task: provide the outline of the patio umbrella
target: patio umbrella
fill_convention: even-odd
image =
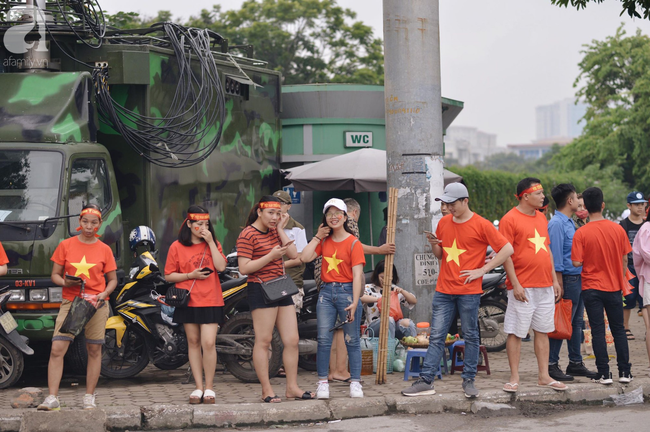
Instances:
[[[318,191],[351,190],[358,192],[379,192],[387,190],[386,151],[377,149],[362,149],[320,161],[284,170],[287,174],[286,178],[292,182],[297,191]],[[462,177],[444,169],[444,184],[462,181]]]

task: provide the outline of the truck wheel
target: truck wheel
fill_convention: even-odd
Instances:
[[[105,341],[103,348],[102,355],[101,375],[109,378],[122,379],[132,377],[138,374],[146,367],[149,362],[149,358],[146,341],[144,336],[140,330],[132,326],[128,326],[124,334],[121,347],[118,347],[116,341],[115,330],[106,330]]]
[[[241,381],[253,383],[259,382],[253,364],[252,355],[238,355],[224,354],[220,356],[222,362],[230,373]],[[252,315],[248,312],[243,312],[234,316],[227,321],[223,327],[221,334],[238,334],[249,335],[249,338],[238,340],[242,345],[253,348],[255,340],[254,335]],[[276,376],[282,364],[282,355],[283,345],[278,331],[274,327],[273,335],[269,352],[269,377]]]
[[[76,375],[86,375],[87,369],[87,360],[88,356],[86,346],[86,341],[84,333],[79,334],[70,345],[64,359],[64,364],[67,370]]]
[[[0,336],[0,389],[5,389],[15,384],[20,378],[23,372],[24,366],[24,362],[23,353],[19,350],[3,336]]]
[[[483,300],[480,304],[478,318],[480,333],[480,338],[481,344],[485,346],[488,352],[502,351],[506,347],[507,335],[504,330],[504,322],[506,307],[502,302],[491,300]]]

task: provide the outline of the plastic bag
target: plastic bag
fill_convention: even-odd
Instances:
[[[643,387],[640,386],[636,389],[624,394],[616,395],[609,395],[617,406],[629,405],[636,404],[644,404],[643,391]]]
[[[97,309],[92,303],[80,297],[75,297],[70,308],[69,312],[60,329],[61,333],[71,334],[75,337],[79,335],[85,326],[95,313]]]
[[[554,318],[555,326],[555,331],[548,334],[548,337],[554,339],[567,340],[571,338],[572,332],[572,325],[571,321],[572,309],[572,301],[568,299],[561,299],[555,306],[555,314]]]
[[[389,315],[394,319],[396,323],[403,318],[403,313],[401,307],[399,298],[399,294],[395,291],[391,291],[390,296],[390,306]],[[382,306],[382,302],[383,298],[380,298],[376,304],[381,312]]]

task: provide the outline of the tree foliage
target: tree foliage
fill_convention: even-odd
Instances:
[[[639,18],[650,19],[650,0],[619,0],[622,4],[621,16],[626,13],[632,18]],[[552,4],[564,7],[568,7],[570,5],[574,7],[578,10],[585,9],[588,3],[602,3],[606,0],[551,0]]]
[[[340,7],[335,0],[245,0],[239,10],[223,11],[220,5],[216,5],[210,10],[204,9],[196,16],[192,16],[185,25],[213,30],[229,40],[229,45],[253,45],[256,57],[269,63],[270,68],[280,71],[283,75],[285,84],[301,84],[331,82],[370,84],[383,84],[384,69],[383,45],[381,39],[374,37],[372,28],[357,20],[355,11]],[[141,17],[137,14],[120,12],[109,17],[110,24],[119,28],[143,27],[155,22],[172,20],[169,12],[161,11],[155,19]]]

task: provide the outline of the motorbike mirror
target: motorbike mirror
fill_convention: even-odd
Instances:
[[[499,226],[499,220],[494,220],[493,223],[494,226],[497,227]]]

